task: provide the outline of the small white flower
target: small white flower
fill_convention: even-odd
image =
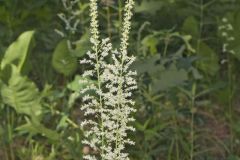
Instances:
[[[228,33],[226,32],[222,32],[222,36],[224,37],[227,37],[228,35]]]
[[[220,30],[222,30],[226,28],[224,27],[226,26],[222,25],[217,28]]]
[[[225,17],[223,17],[222,20],[222,22],[226,22],[224,23],[228,22],[228,19]]]
[[[232,40],[233,42],[235,39],[234,35],[231,34],[231,31],[234,30],[234,29],[231,23],[227,23],[228,22],[227,18],[223,18],[222,21],[225,22],[225,24],[221,26],[219,26],[219,30],[221,30],[221,34],[223,38],[224,36],[224,39],[223,50],[221,51],[226,52],[233,54],[235,54],[235,52],[231,47]],[[231,35],[233,36],[230,36]]]
[[[227,52],[227,46],[230,45],[226,43],[224,44],[223,45],[223,52]]]
[[[235,39],[235,37],[230,37],[226,40],[230,41],[234,41]]]
[[[233,50],[228,51],[232,54],[236,54],[237,53]]]
[[[228,60],[226,59],[222,59],[224,60],[221,60],[220,64],[222,64],[222,65],[228,62]]]
[[[227,25],[227,30],[231,31],[232,29],[233,31],[233,26],[230,24]]]
[[[84,111],[85,116],[90,118],[84,120],[81,125],[84,130],[85,139],[83,143],[98,151],[101,159],[110,160],[129,160],[128,154],[124,152],[126,144],[135,144],[127,138],[127,132],[136,130],[128,123],[135,120],[131,116],[131,114],[136,111],[132,106],[136,103],[131,99],[132,93],[137,87],[135,77],[137,72],[129,70],[130,66],[135,60],[135,56],[128,56],[127,50],[129,35],[131,27],[131,20],[134,1],[130,0],[126,1],[124,12],[124,16],[120,48],[114,50],[109,38],[101,39],[99,38],[98,23],[97,0],[90,0],[90,14],[91,18],[90,23],[90,28],[91,36],[90,40],[93,45],[92,48],[93,51],[87,53],[88,59],[81,60],[81,64],[90,64],[92,69],[91,70],[87,70],[83,73],[83,77],[93,78],[97,80],[97,85],[86,83],[88,86],[79,92],[87,94],[83,98],[83,104],[80,109]],[[92,155],[85,155],[84,159],[94,160],[96,157]],[[89,90],[94,91],[94,94],[90,94]],[[108,58],[111,60],[109,64]]]

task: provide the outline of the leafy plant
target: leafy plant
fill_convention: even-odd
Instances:
[[[4,103],[14,108],[17,113],[20,114],[26,115],[30,117],[30,122],[28,119],[27,129],[26,125],[17,129],[24,129],[28,132],[32,134],[40,133],[48,137],[56,140],[58,136],[55,132],[48,129],[41,125],[41,117],[43,113],[43,108],[41,104],[42,96],[35,84],[26,77],[21,75],[21,72],[26,61],[26,58],[28,54],[31,43],[30,43],[32,39],[34,31],[30,31],[24,33],[19,37],[17,41],[12,44],[7,50],[2,60],[1,65],[1,76],[5,78],[1,80],[1,97]],[[9,76],[5,70],[10,71],[10,75]],[[33,129],[30,128],[35,128],[33,133]]]

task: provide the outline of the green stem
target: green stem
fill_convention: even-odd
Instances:
[[[118,87],[118,91],[117,95],[118,97],[118,101],[117,110],[118,108],[120,114],[121,110],[121,105],[122,107],[121,103],[120,99],[121,99],[123,92],[123,88],[122,90],[123,85],[123,81],[121,80]],[[120,137],[119,131],[120,125],[120,118],[124,118],[122,117],[118,117],[117,122],[118,125],[116,133],[115,147],[116,149],[120,147],[118,146],[122,144],[121,143],[119,139]],[[119,77],[122,78],[123,76],[123,69],[125,60],[125,56],[122,51],[121,60],[121,66],[120,70],[121,69]],[[122,1],[120,0],[118,0],[119,8],[119,19],[121,25],[122,23]],[[120,29],[121,31],[121,26]],[[120,35],[122,34],[121,32]],[[118,154],[120,154],[119,152]]]
[[[119,25],[119,33],[121,36],[121,31],[122,17],[122,0],[118,0],[118,11]]]
[[[200,16],[199,31],[199,36],[197,42],[197,53],[201,52],[200,51],[200,46],[202,39],[203,26],[203,22],[204,10],[203,0],[201,0],[200,7]]]
[[[110,8],[111,7],[107,6],[107,26],[108,36],[111,40],[111,15]]]
[[[78,128],[79,128],[79,125],[78,125],[70,119],[68,118],[65,120],[71,125],[73,126],[71,127]]]
[[[167,36],[164,41],[165,44],[164,49],[163,56],[166,57],[167,52],[170,39],[170,38],[167,34]]]
[[[149,22],[144,22],[141,26],[138,31],[137,38],[137,43],[136,47],[137,53],[141,53],[141,37],[142,33],[146,26],[150,24]]]
[[[118,87],[118,107],[117,105],[120,114],[121,111],[121,106],[120,99],[123,93],[122,86],[123,88],[123,83],[121,80],[120,83]],[[117,120],[118,128],[117,126],[117,130],[116,134],[117,132],[115,144],[116,146],[114,147],[118,148],[120,144],[119,139],[120,136],[119,131],[120,121],[120,117],[119,116]],[[121,60],[121,67],[120,78],[122,78],[123,74],[123,66],[125,61],[125,57],[126,56],[122,55]],[[119,152],[118,154],[120,154]]]
[[[95,51],[96,57],[97,66],[96,64],[97,75],[98,85],[98,90],[101,91],[101,85],[100,70],[99,57],[97,48]],[[100,119],[101,123],[101,132],[104,133],[103,120],[102,116],[103,117],[102,111],[100,116],[101,121]],[[99,96],[100,110],[104,109],[103,108],[102,99],[102,95],[100,94]],[[105,141],[104,134],[102,134],[101,140],[101,144],[103,148]],[[104,150],[101,149],[101,155],[102,155],[104,154]],[[104,160],[103,157],[102,160]]]
[[[228,54],[228,93],[229,91],[228,96],[228,105],[229,113],[230,129],[230,150],[232,154],[233,152],[233,147],[234,149],[233,144],[234,140],[233,127],[233,102],[232,104],[233,96],[233,86],[232,71],[232,64],[230,54]]]
[[[178,129],[178,125],[176,115],[177,117],[177,112],[175,108],[175,113],[173,117],[173,119],[175,127],[175,140],[176,154],[176,160],[180,160],[179,157],[179,146],[178,142],[179,138],[178,134],[179,130]]]
[[[191,127],[190,125],[191,129],[191,139],[190,160],[193,160],[194,156],[194,137],[195,139],[194,130],[194,123],[195,115],[194,111],[195,107],[194,109],[195,101],[195,92],[196,91],[192,92],[191,103]],[[201,0],[200,3],[200,15],[199,32],[199,36],[197,42],[197,53],[201,52],[200,51],[200,47],[202,39],[203,25],[204,8],[203,0]],[[195,88],[196,87],[195,83],[194,86]],[[197,88],[193,89],[195,90]]]
[[[177,160],[181,160],[179,158],[179,149],[178,138],[179,140],[178,133],[178,127],[176,118],[176,114],[175,117],[175,121],[176,125],[175,123],[176,127],[176,132],[175,136],[176,142],[176,150]]]
[[[12,136],[13,138],[12,134],[12,130],[11,126],[13,126],[12,121],[12,116],[13,118],[12,114],[13,114],[10,109],[11,108],[7,107],[7,124],[8,138],[8,146],[10,154],[10,159],[12,160],[16,159],[14,158],[14,154],[12,144]]]
[[[191,117],[191,149],[190,156],[190,160],[193,160],[194,150],[194,114],[192,110]],[[190,107],[193,108],[193,107],[194,106]]]
[[[8,151],[7,152],[7,148],[4,144],[3,148],[4,152],[4,156],[6,160],[9,160]]]
[[[192,89],[191,104],[190,103],[191,107],[190,105],[191,109],[191,127],[190,125],[191,129],[190,127],[191,131],[190,131],[191,133],[191,139],[190,154],[190,160],[193,160],[194,158],[194,137],[195,139],[194,127],[195,111],[195,97],[196,89],[196,85],[194,82]]]

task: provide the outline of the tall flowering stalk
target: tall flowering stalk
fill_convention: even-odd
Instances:
[[[92,51],[87,53],[88,57],[89,58],[81,60],[81,64],[88,64],[92,68],[84,72],[83,77],[88,78],[95,79],[98,83],[89,85],[83,90],[80,92],[86,94],[83,98],[83,104],[81,108],[84,112],[86,119],[81,124],[84,130],[85,138],[83,142],[84,144],[89,146],[93,151],[92,153],[84,156],[84,159],[91,160],[128,160],[128,153],[124,153],[125,144],[135,144],[127,136],[127,131],[134,131],[133,127],[128,124],[135,120],[130,115],[136,110],[132,107],[135,102],[131,99],[132,91],[136,89],[136,82],[134,78],[137,73],[128,69],[135,59],[136,58],[127,54],[128,41],[131,24],[132,11],[134,3],[134,0],[127,0],[125,6],[125,11],[122,30],[122,36],[119,49],[113,49],[112,45],[109,38],[100,40],[100,37],[98,27],[98,23],[97,0],[90,0],[90,12],[91,20],[90,29],[92,34],[90,40],[93,45],[92,47]],[[79,83],[87,83],[87,81],[83,80]],[[109,59],[111,60],[109,64]]]

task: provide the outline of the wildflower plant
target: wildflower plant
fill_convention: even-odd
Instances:
[[[65,27],[63,31],[56,29],[55,28],[55,32],[61,36],[61,37],[66,38],[67,38],[68,48],[71,49],[73,48],[70,46],[76,42],[71,42],[73,41],[72,38],[76,33],[78,29],[79,25],[80,22],[79,17],[81,13],[81,11],[79,11],[78,2],[79,4],[80,0],[61,0],[64,10],[64,12],[60,13],[57,15],[63,23]]]
[[[222,51],[225,53],[227,52],[233,54],[233,55],[236,54],[234,50],[232,48],[231,50],[231,46],[230,48],[231,44],[235,39],[234,35],[232,33],[234,29],[232,25],[226,17],[225,17],[223,18],[222,19],[222,25],[219,26],[219,29],[221,36],[223,39],[224,40],[223,49]]]
[[[129,123],[135,120],[131,116],[135,109],[133,108],[134,102],[131,98],[133,90],[137,89],[135,78],[136,72],[130,70],[129,68],[136,58],[133,56],[129,56],[127,50],[128,46],[129,34],[131,27],[131,19],[133,14],[132,12],[134,4],[134,0],[126,0],[124,16],[122,27],[121,40],[119,47],[120,48],[114,49],[109,38],[101,39],[100,38],[98,15],[98,0],[90,0],[90,15],[91,19],[90,26],[91,36],[90,41],[92,44],[92,51],[87,52],[87,58],[80,61],[80,63],[89,65],[91,68],[83,73],[83,77],[86,79],[91,79],[96,80],[96,84],[90,83],[86,80],[82,80],[78,83],[84,83],[88,84],[86,88],[80,91],[84,95],[82,100],[84,104],[80,107],[84,112],[85,119],[81,124],[82,129],[83,127],[85,139],[83,141],[84,144],[89,146],[92,150],[91,154],[85,155],[83,159],[91,160],[95,160],[99,159],[104,160],[129,160],[128,153],[124,153],[126,144],[135,144],[127,136],[129,131],[134,131],[134,128]]]
[[[237,45],[238,46],[237,36],[236,35],[234,22],[232,21],[231,17],[223,17],[222,20],[222,25],[219,26],[219,30],[224,43],[223,46],[223,53],[227,53],[227,58],[220,63],[225,64],[223,63],[227,62],[227,68],[228,92],[228,97],[227,95],[228,101],[228,111],[229,129],[229,147],[231,152],[233,152],[234,148],[235,135],[234,134],[234,118],[233,120],[234,113],[234,109],[233,98],[236,92],[235,90],[236,86],[236,74],[234,74],[235,65],[232,56],[239,58],[238,51],[238,47],[235,46]]]

